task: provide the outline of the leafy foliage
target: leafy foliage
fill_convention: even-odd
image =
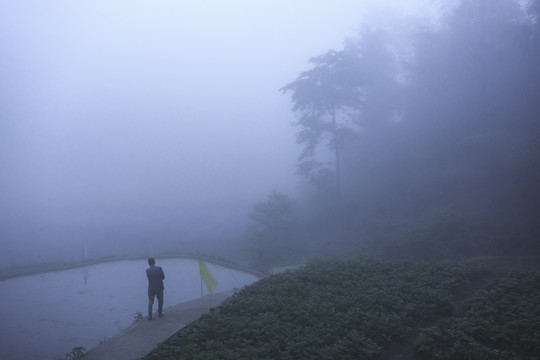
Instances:
[[[295,125],[301,129],[297,133],[297,142],[304,145],[304,150],[300,157],[301,162],[297,172],[318,187],[327,182],[320,182],[318,176],[313,177],[312,173],[328,173],[328,168],[318,161],[316,152],[320,144],[325,144],[327,148],[333,150],[335,157],[335,184],[339,197],[340,156],[339,151],[343,146],[345,140],[353,137],[354,131],[357,126],[358,115],[363,101],[362,96],[362,80],[360,62],[358,56],[353,52],[345,50],[338,51],[330,50],[324,54],[310,59],[313,65],[312,69],[302,72],[295,81],[288,84],[280,90],[284,93],[292,91],[293,110],[300,115]]]
[[[454,318],[442,321],[439,327],[426,329],[421,339],[417,342],[415,348],[419,359],[530,359],[540,357],[540,274],[536,272],[512,272],[499,278],[485,290],[479,292],[468,304],[468,308],[463,317]]]
[[[155,349],[145,359],[375,359],[388,343],[404,341],[419,322],[451,315],[453,297],[456,292],[465,288],[473,281],[485,275],[483,271],[459,265],[395,261],[382,262],[359,260],[344,261],[336,260],[320,260],[311,263],[300,269],[272,276],[247,287],[220,306],[185,328]]]
[[[294,233],[295,229],[295,217],[292,200],[286,195],[277,191],[272,191],[268,196],[266,201],[257,202],[253,207],[249,215],[251,223],[247,230],[247,235],[253,246],[265,256],[265,258],[275,261],[284,254],[297,252]]]
[[[138,311],[134,314],[133,318],[132,323],[135,323],[143,319],[143,317],[142,312]]]
[[[436,3],[440,18],[435,26],[417,26],[403,18],[384,28],[366,27],[340,51],[332,51],[312,59],[312,67],[281,90],[292,95],[293,109],[299,116],[296,126],[298,141],[305,146],[296,170],[318,191],[310,198],[302,238],[309,239],[319,254],[342,248],[366,255],[367,242],[372,242],[371,255],[381,255],[387,245],[395,246],[390,255],[428,259],[438,258],[457,259],[480,256],[527,255],[540,253],[540,228],[537,215],[540,211],[539,121],[540,65],[540,0],[462,0],[451,4]],[[447,213],[456,218],[451,221],[434,222],[429,226],[422,226],[426,219],[437,213]],[[315,153],[322,143],[336,150],[335,159]],[[336,184],[339,202],[338,213],[329,190]],[[332,126],[332,107],[344,109],[337,117],[337,128]],[[341,135],[331,129],[353,130],[355,137]],[[330,237],[333,246],[324,246]]]
[[[71,351],[65,355],[65,357],[59,360],[74,360],[83,358],[84,354],[85,348],[81,346],[76,346],[78,347],[73,347]]]

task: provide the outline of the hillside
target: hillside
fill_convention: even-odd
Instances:
[[[145,359],[368,359],[390,358],[441,359],[463,358],[486,359],[526,359],[540,356],[540,273],[533,271],[519,271],[496,273],[478,267],[448,263],[426,263],[410,261],[369,261],[358,259],[345,262],[340,260],[318,260],[298,269],[271,276],[243,289],[226,302],[183,329],[151,352]]]

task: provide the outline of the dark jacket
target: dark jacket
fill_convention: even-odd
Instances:
[[[165,279],[164,272],[160,266],[153,265],[146,270],[146,272],[149,284],[148,285],[148,292],[158,293],[164,290],[163,280]]]

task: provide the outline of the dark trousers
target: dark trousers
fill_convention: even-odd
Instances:
[[[157,292],[153,292],[149,291],[148,294],[148,300],[149,298],[148,307],[148,317],[151,318],[152,316],[152,309],[154,301],[154,298],[157,297],[158,301],[158,314],[160,315],[162,314],[163,304],[163,291]]]

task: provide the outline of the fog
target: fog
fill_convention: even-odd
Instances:
[[[540,61],[539,2],[534,0],[390,1],[348,1],[172,2],[133,2],[3,1],[0,5],[0,230],[2,267],[80,261],[84,245],[88,258],[148,256],[184,252],[203,252],[260,268],[291,264],[321,255],[410,256],[460,259],[473,256],[530,254],[537,252],[539,196],[537,101],[540,80],[536,64]]]
[[[363,23],[383,24],[397,14],[406,14],[427,22],[434,14],[427,1],[402,1],[372,6],[370,1],[235,1],[231,2],[203,1],[182,2],[104,1],[81,2],[61,1],[7,1],[0,2],[0,237],[3,249],[0,256],[4,265],[45,261],[79,253],[83,242],[99,256],[131,254],[130,248],[152,249],[155,244],[235,237],[244,228],[251,205],[274,189],[294,195],[300,184],[293,168],[299,152],[290,124],[294,118],[289,99],[277,90],[306,68],[310,57],[343,45],[344,38],[356,35]]]
[[[67,302],[46,282],[51,278],[74,299],[69,314],[80,311],[83,324],[90,317],[80,305],[89,300],[96,311],[117,308],[110,303],[111,289],[96,295],[85,290],[91,282],[100,288],[114,260],[134,260],[136,275],[126,267],[114,281],[130,286],[130,294],[119,291],[115,301],[146,305],[143,258],[200,257],[270,274],[323,257],[418,260],[527,265],[540,263],[540,105],[540,0],[278,1],[26,1],[0,1],[0,274],[4,297],[22,309],[32,307],[37,298],[52,298],[53,307],[35,307],[30,314],[3,313],[12,322],[56,338],[70,330],[64,322],[34,324],[41,319],[57,319],[56,306]],[[171,260],[165,260],[165,272],[172,271],[167,287],[183,294],[190,281],[202,285],[196,270],[172,270]],[[11,336],[14,351],[30,333],[5,327],[0,329]],[[56,351],[56,346],[38,333],[38,340]],[[124,310],[126,322],[139,305]],[[61,280],[66,273],[76,274],[77,280]],[[228,282],[220,277],[221,291]]]

